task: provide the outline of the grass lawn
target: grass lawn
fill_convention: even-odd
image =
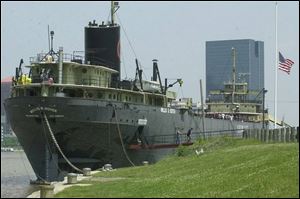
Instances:
[[[176,154],[172,155],[153,165],[118,169],[110,172],[101,172],[94,176],[92,180],[82,182],[91,184],[91,186],[82,187],[76,186],[66,189],[54,196],[56,197],[132,197],[136,198],[143,197],[249,197],[253,198],[260,197],[299,197],[299,143],[277,143],[265,144],[252,140],[244,140],[237,138],[216,138],[206,141],[199,141],[193,145],[188,147],[179,147]],[[204,148],[204,154],[200,155],[196,155],[195,150],[200,148]]]

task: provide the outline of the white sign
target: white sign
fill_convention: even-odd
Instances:
[[[138,125],[143,126],[147,125],[147,119],[138,119]]]
[[[176,113],[176,110],[175,109],[167,108],[161,108],[161,112],[163,113],[167,113],[174,114]]]

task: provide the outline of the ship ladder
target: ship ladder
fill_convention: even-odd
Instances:
[[[59,145],[54,135],[50,126],[49,122],[45,113],[43,113],[44,117],[45,120],[50,133],[52,139],[56,147],[66,162],[74,169],[79,172],[83,173],[83,170],[80,169],[71,163],[68,159],[64,154]]]

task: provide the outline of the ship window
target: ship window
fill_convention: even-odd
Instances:
[[[131,97],[129,97],[129,101],[131,101]]]
[[[37,96],[37,91],[35,90],[30,90],[32,89],[28,90],[27,89],[27,94],[25,95],[30,96]]]
[[[86,67],[85,69],[84,67],[82,70],[82,73],[86,73],[87,71]]]
[[[125,100],[128,101],[128,97],[126,96],[125,95]]]
[[[143,102],[143,98],[141,98],[141,102]]]
[[[113,95],[113,99],[116,99],[116,95],[114,93]]]
[[[98,92],[97,97],[101,99],[102,97],[103,99],[103,94],[100,92]]]
[[[92,98],[93,96],[93,94],[89,92],[88,95],[89,98]]]
[[[111,98],[112,97],[110,93],[108,97],[109,97],[109,99],[111,99]]]

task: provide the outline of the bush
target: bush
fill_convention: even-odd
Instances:
[[[181,145],[180,144],[176,150],[176,155],[179,157],[184,157],[190,154],[191,153],[189,147]]]

